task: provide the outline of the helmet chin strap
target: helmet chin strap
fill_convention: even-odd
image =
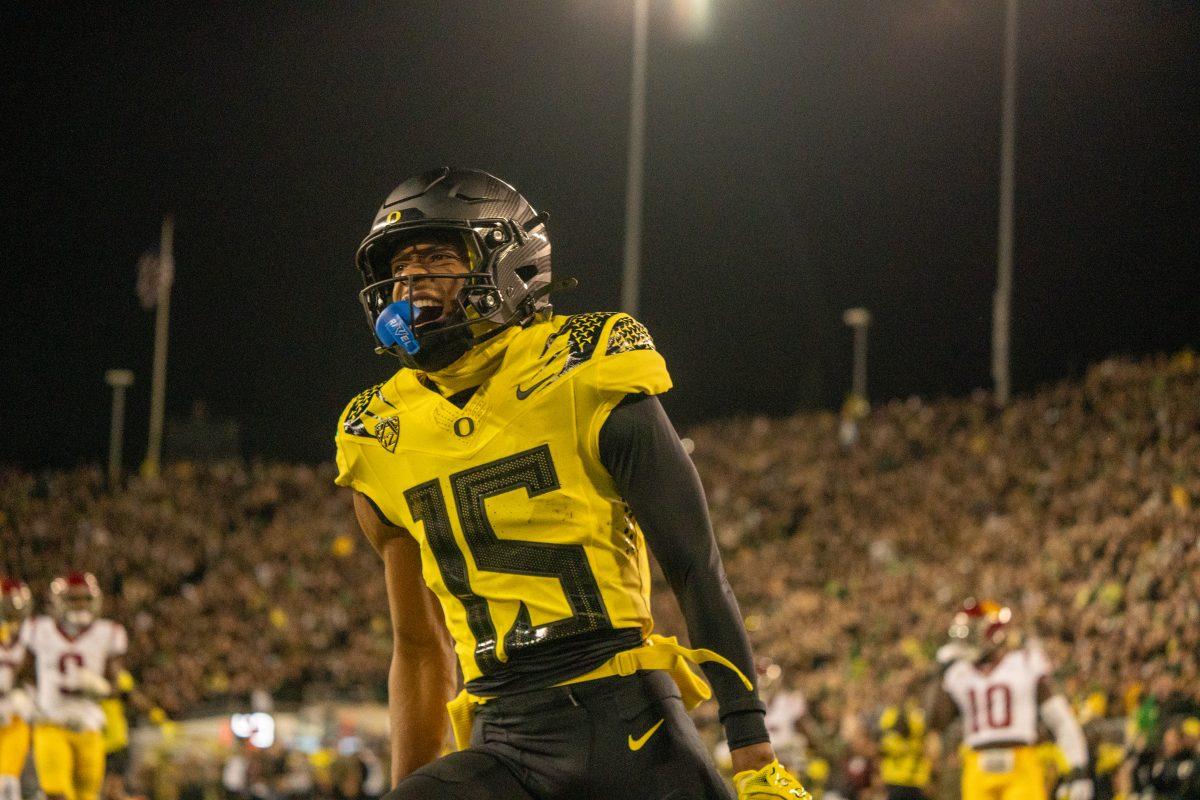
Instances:
[[[460,328],[440,336],[435,332],[427,336],[420,349],[415,353],[409,355],[418,369],[428,372],[435,372],[448,366],[463,356],[471,348],[470,334],[467,328]]]
[[[555,293],[569,291],[575,289],[578,285],[578,280],[573,277],[567,277],[555,280],[531,293],[530,300],[535,301],[545,296]]]

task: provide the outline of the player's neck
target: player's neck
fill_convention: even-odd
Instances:
[[[986,673],[994,669],[1006,655],[1007,651],[1001,650],[996,650],[981,657],[976,663],[976,668],[980,671]]]
[[[421,373],[421,377],[433,385],[444,396],[450,396],[467,389],[479,386],[498,369],[512,338],[516,336],[520,329],[515,327],[502,332],[486,342],[470,349],[465,354],[450,365],[436,372]]]
[[[73,639],[77,638],[87,631],[97,621],[93,619],[85,624],[63,620],[58,620],[56,623],[60,631],[69,638]]]

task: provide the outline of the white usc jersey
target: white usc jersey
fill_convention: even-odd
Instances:
[[[127,635],[123,626],[107,619],[98,619],[74,637],[68,636],[50,616],[38,616],[31,624],[28,636],[29,649],[36,660],[38,714],[44,721],[78,730],[102,730],[106,716],[98,703],[80,692],[80,671],[85,669],[97,675],[104,676],[109,658],[123,655],[127,649]]]
[[[17,708],[10,692],[17,687],[17,675],[26,658],[28,626],[23,623],[17,634],[7,645],[0,641],[0,728],[9,723],[14,715],[23,716],[22,710]]]
[[[1040,649],[1032,646],[1008,652],[990,671],[982,671],[968,660],[959,660],[948,668],[943,677],[943,687],[955,702],[963,719],[963,739],[970,748],[977,748],[997,743],[1020,743],[1031,745],[1038,740],[1038,684],[1041,679],[1050,674],[1049,663]]]

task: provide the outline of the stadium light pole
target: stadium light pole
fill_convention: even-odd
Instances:
[[[641,259],[643,218],[646,103],[646,84],[649,19],[649,0],[634,0],[634,15],[630,104],[630,121],[627,160],[627,176],[625,206],[625,234],[621,299],[622,310],[636,317],[640,310]],[[692,37],[702,37],[709,26],[711,14],[711,0],[684,0],[676,3],[676,11]]]
[[[642,223],[645,118],[645,94],[648,28],[648,12],[649,0],[634,0],[633,50],[630,107],[630,119],[625,208],[625,235],[621,308],[635,318],[639,311],[641,265],[640,260]]]
[[[165,412],[165,389],[169,319],[169,302],[174,273],[173,250],[173,217],[167,214],[162,225],[156,288],[156,314],[155,341],[148,443],[146,457],[142,467],[143,474],[152,477],[158,474],[161,457],[163,424]]]
[[[120,484],[122,461],[125,409],[125,391],[134,381],[134,373],[127,369],[108,369],[105,374],[105,381],[113,390],[108,465],[107,473],[109,489],[116,489]]]
[[[867,343],[868,329],[872,318],[870,312],[866,308],[856,307],[843,311],[843,322],[852,329],[854,338],[853,353],[852,394],[865,402],[867,395]]]
[[[1000,191],[997,256],[997,274],[994,298],[992,344],[992,371],[995,405],[1005,407],[1010,399],[1010,332],[1012,281],[1015,133],[1016,77],[1018,0],[1007,0],[1005,18],[1004,60],[1002,109]]]

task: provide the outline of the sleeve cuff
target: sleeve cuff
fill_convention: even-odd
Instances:
[[[756,710],[745,710],[731,713],[722,717],[721,721],[725,731],[728,747],[732,750],[758,743],[769,742],[770,738],[765,725],[765,712]]]

